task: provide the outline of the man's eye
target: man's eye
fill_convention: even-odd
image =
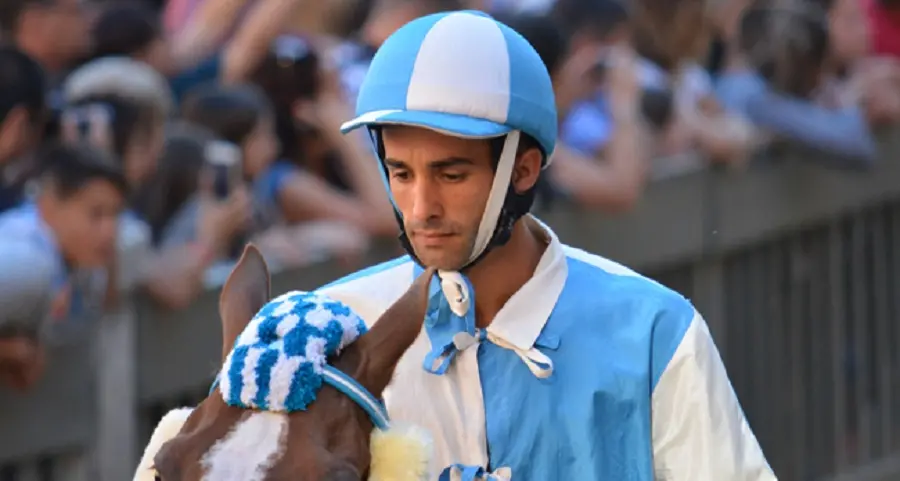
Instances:
[[[443,176],[444,179],[449,182],[458,182],[464,180],[466,176],[465,174],[457,173],[444,173]]]
[[[400,180],[407,180],[409,177],[409,173],[405,171],[395,171],[391,173],[391,177]]]

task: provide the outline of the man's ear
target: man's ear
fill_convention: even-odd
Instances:
[[[521,153],[517,158],[512,173],[512,184],[516,192],[521,194],[534,187],[538,180],[541,170],[543,155],[539,148],[530,148]]]

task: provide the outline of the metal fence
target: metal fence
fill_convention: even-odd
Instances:
[[[630,265],[690,297],[709,321],[741,402],[774,470],[782,481],[888,481],[900,478],[900,326],[900,162],[887,156],[876,172],[861,174],[827,170],[795,155],[738,174],[704,170],[654,184],[634,212],[614,218],[576,210],[553,211],[540,214],[565,241]],[[184,312],[162,313],[138,298],[101,322],[92,341],[55,350],[47,377],[35,391],[25,396],[0,391],[0,465],[0,479],[127,481],[156,420],[171,407],[194,404],[205,396],[220,357],[221,332],[216,311],[216,292],[210,292]],[[273,291],[314,287],[346,273],[332,264],[275,276]],[[884,152],[900,152],[900,141],[889,141]],[[379,250],[370,261],[374,262],[395,254]]]

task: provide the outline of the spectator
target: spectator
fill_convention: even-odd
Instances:
[[[206,155],[206,146],[217,137],[213,133],[200,127],[181,122],[170,126],[158,170],[136,201],[136,209],[148,223],[155,252],[147,255],[148,260],[143,263],[140,284],[156,300],[169,309],[181,309],[190,305],[203,290],[207,270],[223,257],[238,235],[244,231],[250,208],[246,195],[235,194],[227,201],[215,203],[204,189],[202,202],[191,204],[201,186],[200,178]],[[183,217],[181,228],[189,229],[192,234],[179,238],[180,242],[169,241],[164,245],[166,231],[178,217]],[[185,218],[186,206],[197,209],[195,215],[189,219]]]
[[[706,50],[710,37],[711,26],[704,1],[688,0],[641,0],[633,6],[636,14],[632,20],[635,48],[647,61],[641,63],[642,86],[647,87],[667,87],[674,93],[674,117],[663,133],[660,151],[662,155],[677,155],[697,149],[714,161],[737,162],[743,161],[755,145],[754,131],[746,122],[722,109],[714,94],[713,83],[707,72],[696,61]]]
[[[614,211],[627,210],[636,202],[644,182],[647,151],[640,150],[640,139],[644,132],[640,124],[639,98],[640,90],[637,84],[634,54],[627,45],[611,46],[616,28],[621,27],[626,13],[617,3],[600,1],[587,6],[583,3],[571,6],[579,9],[555,13],[566,23],[579,26],[566,32],[557,23],[539,15],[521,14],[498,17],[521,34],[533,45],[553,78],[558,110],[562,119],[562,142],[558,143],[549,172],[555,189],[583,205]],[[608,69],[602,70],[601,57],[607,59]],[[597,98],[601,86],[606,93]],[[607,98],[610,108],[605,108]]]
[[[210,154],[208,146],[219,139],[207,129],[181,121],[172,126],[160,165],[160,169],[147,198],[141,204],[154,232],[154,240],[158,247],[163,241],[172,244],[170,260],[154,263],[160,267],[149,269],[145,286],[152,295],[170,307],[187,306],[204,287],[204,273],[224,258],[227,247],[246,230],[244,207],[234,200],[222,202],[214,199],[207,181],[201,181],[207,173],[205,166]],[[253,235],[253,241],[262,251],[274,269],[303,265],[320,259],[322,255],[337,254],[351,258],[366,247],[358,232],[340,226],[315,223],[291,228],[276,226]],[[176,243],[178,239],[189,239],[195,236],[197,240],[184,249]],[[199,212],[195,221],[193,212]],[[206,250],[201,246],[213,246]],[[179,263],[179,251],[183,259]]]
[[[123,207],[127,188],[125,178],[117,164],[103,152],[84,145],[72,146],[54,144],[42,148],[37,156],[42,172],[39,178],[39,192],[36,199],[0,215],[0,241],[5,244],[17,244],[38,251],[46,259],[52,262],[51,288],[57,304],[55,312],[65,322],[57,323],[54,334],[63,335],[70,329],[82,328],[85,322],[96,318],[102,311],[107,301],[107,282],[106,269],[114,262],[118,217]]]
[[[148,185],[150,188],[144,189],[136,202],[136,207],[151,228],[153,245],[161,244],[164,228],[196,192],[200,184],[200,177],[205,157],[205,146],[217,138],[214,133],[203,127],[180,121],[168,126],[164,149],[159,161],[158,168]]]
[[[291,36],[283,36],[278,39],[253,78],[266,92],[275,108],[276,124],[282,147],[281,158],[300,168],[291,175],[296,179],[290,183],[293,200],[281,202],[282,210],[289,213],[297,210],[295,206],[306,205],[313,206],[327,218],[342,219],[356,225],[373,235],[395,235],[396,222],[386,197],[377,164],[371,162],[371,151],[367,146],[368,138],[357,136],[345,137],[340,134],[340,124],[352,115],[353,109],[344,98],[333,71],[326,69],[312,45],[304,39]],[[290,222],[310,220],[307,213],[287,214]]]
[[[764,131],[781,138],[824,151],[828,151],[857,161],[849,165],[871,165],[877,154],[877,147],[868,127],[864,113],[858,107],[828,108],[815,105],[810,100],[826,67],[829,41],[827,22],[822,11],[799,0],[774,4],[758,3],[743,13],[736,40],[736,49],[718,83],[717,90],[720,98],[728,109],[741,114]]]
[[[41,64],[50,76],[51,84],[59,83],[66,71],[76,62],[88,55],[90,51],[89,25],[91,4],[81,0],[3,0],[0,4],[0,33]]]
[[[831,68],[841,70],[850,66],[869,53],[870,47],[870,34],[864,14],[863,5],[857,0],[806,0],[826,13],[829,33],[829,63]]]
[[[74,72],[65,84],[65,94],[71,105],[62,113],[62,137],[69,142],[86,142],[109,151],[121,164],[130,187],[138,198],[148,189],[155,188],[148,181],[156,174],[158,161],[164,146],[164,125],[172,110],[172,95],[164,78],[146,64],[124,57],[106,57],[90,62]],[[193,299],[201,284],[203,270],[209,266],[223,247],[219,233],[199,236],[189,244],[168,245],[161,249],[153,245],[153,230],[135,209],[129,209],[119,223],[117,267],[111,276],[115,281],[116,292],[125,292],[137,285],[142,285],[158,300],[168,307],[184,307]],[[233,209],[222,215],[205,208],[196,220],[205,233],[208,224],[220,225],[230,223],[220,219],[226,214],[240,220],[241,202],[237,200]],[[169,286],[180,286],[184,292],[174,292]],[[185,261],[186,252],[193,254],[193,261]],[[165,265],[165,271],[158,270]]]
[[[0,46],[0,110],[0,166],[6,165],[32,148],[39,139],[45,117],[45,86],[43,70],[34,60],[14,46]]]
[[[359,175],[359,180],[367,183],[367,197],[356,198],[339,192],[317,177],[284,160],[275,161],[279,145],[274,129],[273,109],[262,93],[250,87],[242,86],[207,89],[188,101],[185,110],[185,119],[210,129],[222,138],[240,146],[244,153],[244,176],[253,182],[254,196],[257,201],[260,226],[268,226],[281,221],[291,224],[315,220],[331,220],[349,223],[363,231],[375,235],[396,234],[396,226],[382,185],[376,184],[375,179],[381,178],[376,165],[362,153],[356,155],[358,171],[352,171],[347,174]],[[333,138],[339,135],[336,124],[345,119],[342,111],[333,108],[339,101],[336,83],[314,105],[314,114],[322,114],[322,118],[312,122],[329,122],[334,129]],[[322,128],[322,132],[331,135],[330,130]]]
[[[172,78],[172,86],[178,99],[198,85],[217,79],[230,83],[243,83],[255,69],[276,36],[284,32],[298,12],[301,5],[307,7],[307,3],[278,0],[258,0],[249,9],[247,0],[203,2],[189,19],[184,27],[167,38],[174,68],[178,74]],[[243,21],[226,43],[222,41],[228,36],[228,30],[243,16]]]
[[[61,118],[66,128],[61,134],[69,141],[84,140],[98,140],[103,144],[94,146],[108,149],[122,164],[131,189],[135,191],[152,175],[163,146],[164,124],[173,111],[172,95],[164,78],[147,64],[124,57],[110,57],[91,61],[73,72],[64,84],[64,96],[68,105]]]
[[[21,390],[27,389],[39,379],[44,369],[44,344],[48,330],[52,326],[54,295],[53,287],[54,261],[38,248],[20,240],[0,238],[0,249],[3,253],[0,263],[0,383]]]
[[[870,125],[891,124],[900,117],[900,63],[897,59],[885,58],[865,58],[870,49],[870,35],[861,5],[858,0],[807,0],[827,14],[829,37],[829,51],[823,81],[816,95],[818,101],[832,107],[843,107],[864,104]]]
[[[30,169],[21,163],[13,167],[12,162],[19,160],[37,144],[43,129],[45,118],[45,80],[43,70],[36,62],[14,46],[0,46],[0,212],[20,203],[22,196],[22,188]]]
[[[94,59],[112,56],[127,56],[145,63],[164,75],[174,73],[175,68],[169,47],[163,32],[158,13],[141,1],[124,1],[111,4],[103,9],[92,29],[92,36],[94,47]]]
[[[272,40],[285,26],[297,3],[277,0],[265,0],[258,2],[233,36],[226,43],[221,41],[226,32],[239,18],[244,2],[209,2],[204,4],[183,30],[169,33],[162,29],[160,15],[134,0],[109,4],[103,9],[92,31],[98,57],[117,55],[128,56],[147,63],[169,78],[174,95],[179,100],[190,90],[199,85],[222,79],[232,82],[241,82],[256,66]]]
[[[279,141],[275,131],[273,108],[261,91],[248,85],[231,87],[212,87],[203,89],[188,99],[184,107],[184,116],[185,120],[208,129],[220,138],[237,146],[242,153],[241,164],[244,178],[254,182],[254,192],[261,203],[262,211],[266,223],[270,224],[278,217],[279,211],[277,196],[288,166],[278,163],[273,166],[280,149]]]
[[[155,170],[162,147],[164,123],[172,110],[172,98],[165,79],[148,65],[125,57],[106,57],[89,62],[73,72],[64,84],[64,97],[68,105],[60,116],[61,138],[68,143],[86,142],[109,153],[120,164],[131,192],[139,192]],[[141,275],[141,260],[146,259],[150,241],[150,233],[146,224],[129,207],[119,224],[117,263],[110,273],[112,294],[129,290]]]

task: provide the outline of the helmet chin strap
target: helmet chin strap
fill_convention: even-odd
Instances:
[[[506,136],[484,212],[480,222],[473,248],[464,267],[468,266],[477,260],[489,247],[507,197],[520,140],[520,131],[514,130]],[[459,316],[465,316],[471,306],[469,288],[462,275],[459,271],[438,270],[438,274],[440,279],[442,291],[449,304],[452,311]]]

